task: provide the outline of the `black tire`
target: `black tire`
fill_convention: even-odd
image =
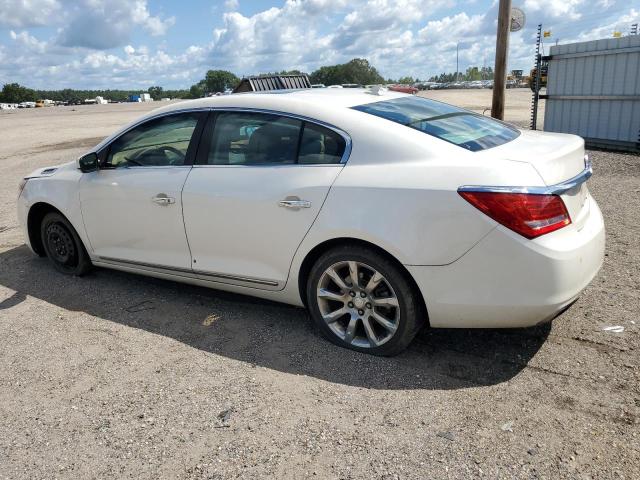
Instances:
[[[306,289],[307,303],[311,316],[323,334],[334,344],[360,352],[381,356],[392,356],[404,351],[411,342],[424,323],[426,316],[415,288],[406,275],[394,261],[370,248],[357,245],[344,245],[330,250],[321,255],[312,267],[307,282]],[[364,269],[368,266],[380,273],[391,288],[397,299],[398,306],[399,314],[396,330],[383,344],[376,346],[360,346],[348,343],[329,327],[328,323],[322,318],[321,307],[317,295],[319,285],[326,270],[331,267],[349,261],[358,262]],[[363,320],[358,318],[360,332],[365,333]],[[351,318],[348,313],[339,322],[348,323]],[[364,317],[369,314],[365,310]]]
[[[56,270],[64,274],[77,276],[81,276],[87,273],[92,267],[91,261],[81,240],[73,227],[64,216],[56,212],[52,212],[45,215],[40,225],[41,238],[42,244],[47,257]]]

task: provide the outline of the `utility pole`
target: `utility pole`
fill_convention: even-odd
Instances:
[[[502,120],[504,116],[504,103],[506,76],[506,69],[508,49],[508,41],[511,19],[511,0],[500,0],[499,5],[497,31],[496,50],[494,74],[494,80],[491,117]]]

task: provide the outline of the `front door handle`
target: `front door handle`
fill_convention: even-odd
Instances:
[[[311,201],[302,200],[297,197],[288,197],[283,200],[279,201],[278,204],[281,207],[289,208],[295,210],[303,208],[311,208]]]
[[[152,198],[152,200],[155,203],[162,206],[166,206],[175,203],[175,198],[167,196],[166,194],[162,193],[161,193]]]

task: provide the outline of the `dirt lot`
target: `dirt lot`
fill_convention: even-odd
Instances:
[[[603,269],[578,302],[549,326],[517,331],[423,331],[409,351],[395,358],[376,358],[339,349],[321,338],[303,310],[234,295],[100,269],[84,278],[64,278],[25,248],[15,218],[16,185],[32,169],[68,160],[150,106],[125,104],[0,112],[0,459],[0,478],[76,479],[81,478],[404,478],[640,478],[640,289],[640,156],[591,151],[595,172],[589,187],[603,209],[607,225],[607,255]],[[489,91],[431,92],[431,96],[480,109],[488,105]],[[511,94],[506,119],[528,124],[528,91]],[[624,326],[622,334],[602,330],[606,326]]]

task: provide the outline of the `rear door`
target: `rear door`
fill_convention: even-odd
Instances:
[[[280,114],[243,111],[226,111],[213,116],[204,132],[198,154],[198,160],[187,179],[182,195],[185,226],[193,258],[193,271],[215,277],[219,281],[269,289],[282,289],[286,281],[290,265],[296,250],[318,214],[331,186],[341,169],[349,148],[349,137],[335,129]]]

